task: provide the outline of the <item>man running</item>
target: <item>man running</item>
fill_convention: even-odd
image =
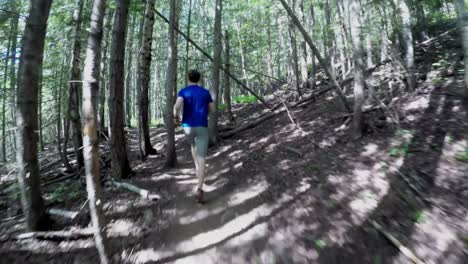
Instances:
[[[196,175],[198,179],[198,183],[195,196],[198,203],[204,203],[204,196],[203,187],[206,170],[205,165],[209,139],[208,130],[208,115],[216,109],[212,98],[208,90],[198,84],[200,80],[200,73],[195,70],[191,70],[188,74],[188,78],[189,82],[187,87],[179,91],[176,102],[174,106],[174,117],[176,124],[180,124],[180,116],[181,108],[183,108],[182,125],[186,139],[191,143],[191,151],[195,166]]]

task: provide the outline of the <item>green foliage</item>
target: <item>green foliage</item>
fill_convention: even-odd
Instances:
[[[407,154],[409,149],[409,145],[410,144],[406,143],[401,146],[392,148],[390,154],[390,156],[394,157],[398,157],[403,156]]]
[[[327,244],[326,243],[325,241],[321,239],[316,239],[318,240],[314,240],[314,242],[315,246],[319,249],[321,249],[325,248]]]
[[[427,217],[424,213],[423,211],[419,210],[414,213],[413,218],[414,222],[418,223],[422,223],[425,222],[425,221]]]
[[[227,108],[228,107],[224,104],[220,103],[218,106],[218,111],[220,112],[224,112]]]
[[[158,128],[163,126],[164,124],[162,119],[159,119],[155,120],[151,120],[150,127],[154,128]]]
[[[463,236],[462,239],[463,243],[466,245],[468,245],[468,236]]]
[[[382,263],[382,259],[380,255],[376,255],[374,259],[374,264],[381,264]]]
[[[242,95],[234,97],[234,102],[238,104],[246,104],[253,103],[257,101],[257,98],[255,96],[251,95]]]
[[[466,162],[468,162],[468,148],[465,148],[465,150],[460,152],[455,155],[455,159],[459,161]]]
[[[309,164],[305,166],[304,169],[307,172],[316,172],[320,171],[320,166],[316,164]]]
[[[63,202],[69,199],[75,199],[79,197],[82,193],[83,192],[73,189],[73,187],[69,185],[68,186],[64,183],[61,183],[61,184],[57,186],[50,196],[50,200],[53,202]]]

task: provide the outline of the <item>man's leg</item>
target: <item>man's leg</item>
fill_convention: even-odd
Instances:
[[[196,130],[195,144],[196,148],[195,154],[198,166],[197,171],[197,176],[198,180],[196,196],[198,202],[204,202],[203,193],[203,189],[204,181],[206,174],[206,158],[208,146],[209,137],[208,136],[208,129],[205,127],[197,127]]]
[[[199,168],[198,164],[198,160],[196,154],[196,148],[195,144],[191,144],[191,152],[192,156],[195,166],[195,172],[197,175],[198,178],[198,168]]]
[[[206,174],[206,168],[205,170],[206,161],[204,157],[196,157],[197,163],[198,163],[197,174],[198,181],[197,190],[202,190],[203,188],[204,181]]]

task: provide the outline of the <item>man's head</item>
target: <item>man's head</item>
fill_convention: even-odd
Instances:
[[[191,83],[198,83],[200,80],[201,74],[196,70],[190,70],[188,74],[188,78]]]

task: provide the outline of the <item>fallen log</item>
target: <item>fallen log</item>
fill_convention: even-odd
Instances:
[[[55,208],[51,208],[47,209],[47,211],[48,214],[53,216],[57,216],[73,220],[79,215],[79,212],[71,211],[64,210]]]
[[[127,190],[138,194],[144,198],[146,199],[153,200],[159,200],[160,198],[160,196],[155,194],[151,194],[150,191],[147,190],[136,186],[129,183],[123,182],[118,182],[112,179],[111,181],[113,185],[117,187],[118,188],[122,188]]]
[[[18,235],[12,239],[18,240],[31,239],[54,240],[74,240],[88,238],[92,237],[94,233],[90,230],[86,229],[87,230],[81,230],[59,231],[37,232],[31,232],[25,233]]]

